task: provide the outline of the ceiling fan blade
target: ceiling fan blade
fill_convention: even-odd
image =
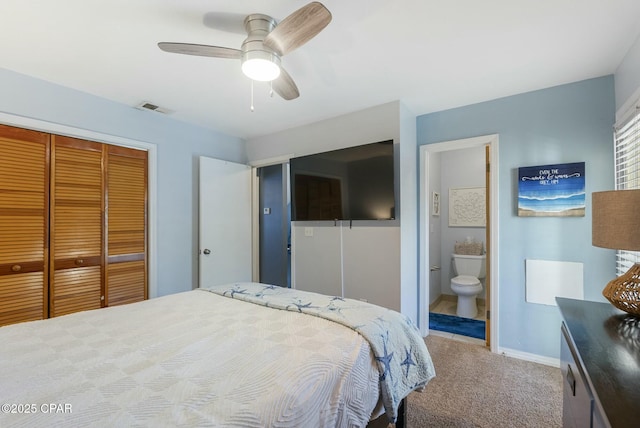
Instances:
[[[159,42],[157,47],[166,52],[191,55],[200,56],[235,59],[240,59],[242,55],[241,51],[237,49],[216,46],[195,44],[166,42]]]
[[[281,71],[279,77],[272,81],[272,86],[274,91],[285,100],[292,100],[299,97],[300,93],[295,83],[289,74],[281,67]]]
[[[325,6],[318,2],[311,2],[289,15],[276,26],[276,28],[267,35],[264,40],[264,45],[276,52],[281,56],[299,47],[310,40],[329,24],[332,18],[331,14]]]

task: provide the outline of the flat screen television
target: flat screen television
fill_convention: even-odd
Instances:
[[[395,218],[394,153],[393,141],[383,141],[300,157],[290,159],[291,193],[291,220],[296,221],[321,220],[387,220]]]

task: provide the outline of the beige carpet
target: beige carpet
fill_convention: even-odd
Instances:
[[[547,427],[562,427],[562,381],[560,369],[491,353],[487,348],[433,335],[425,339],[436,369],[436,376],[421,393],[414,392],[408,397],[407,424],[409,428],[434,427],[485,427],[489,428],[504,427]]]

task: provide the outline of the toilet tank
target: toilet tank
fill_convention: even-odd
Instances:
[[[476,277],[480,279],[484,278],[486,274],[486,254],[480,255],[462,255],[453,253],[452,257],[455,271],[457,275],[467,275]]]

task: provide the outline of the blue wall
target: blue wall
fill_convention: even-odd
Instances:
[[[613,188],[613,172],[612,127],[615,121],[614,76],[602,77],[417,117],[417,141],[421,145],[491,134],[499,134],[499,270],[499,347],[555,358],[559,357],[560,331],[560,317],[557,307],[525,303],[525,259],[535,259],[580,262],[584,264],[584,299],[604,301],[601,291],[605,284],[615,276],[613,251],[591,246],[591,192]],[[519,167],[561,163],[586,162],[586,217],[563,218],[559,217],[538,217],[530,218],[517,216],[517,172]]]

